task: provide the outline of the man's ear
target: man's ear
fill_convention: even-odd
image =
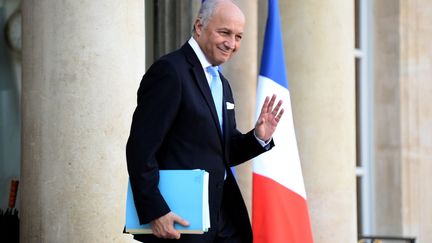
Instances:
[[[196,36],[200,36],[202,31],[203,26],[201,22],[201,19],[199,18],[198,17],[195,21],[194,25],[195,33],[198,35]]]

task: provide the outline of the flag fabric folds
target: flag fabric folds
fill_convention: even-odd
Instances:
[[[285,65],[279,11],[277,0],[269,0],[268,11],[268,16],[265,33],[263,51],[257,89],[257,117],[265,98],[274,94],[283,100],[284,114],[273,137],[276,145],[272,150],[257,157],[253,162],[253,184],[252,221],[254,237],[254,243],[309,243],[313,241],[305,190],[294,129],[291,107],[289,87]]]

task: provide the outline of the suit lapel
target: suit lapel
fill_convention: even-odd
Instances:
[[[194,81],[195,81],[208,106],[216,129],[217,129],[220,138],[223,142],[222,134],[219,123],[217,113],[212,96],[211,91],[209,86],[203,69],[196,55],[192,49],[189,44],[185,44],[182,49],[185,55],[192,66],[192,72],[194,77]],[[225,113],[224,115],[223,117],[225,117]]]

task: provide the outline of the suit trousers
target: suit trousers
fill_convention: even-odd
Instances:
[[[249,243],[242,240],[242,236],[240,231],[236,226],[236,225],[231,218],[236,216],[234,215],[229,215],[225,207],[227,207],[228,206],[223,203],[219,214],[218,225],[218,230],[214,243]]]

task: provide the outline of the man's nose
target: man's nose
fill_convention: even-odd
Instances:
[[[226,39],[224,43],[226,47],[230,49],[234,49],[235,47],[235,42],[236,44],[235,37],[230,37]]]

